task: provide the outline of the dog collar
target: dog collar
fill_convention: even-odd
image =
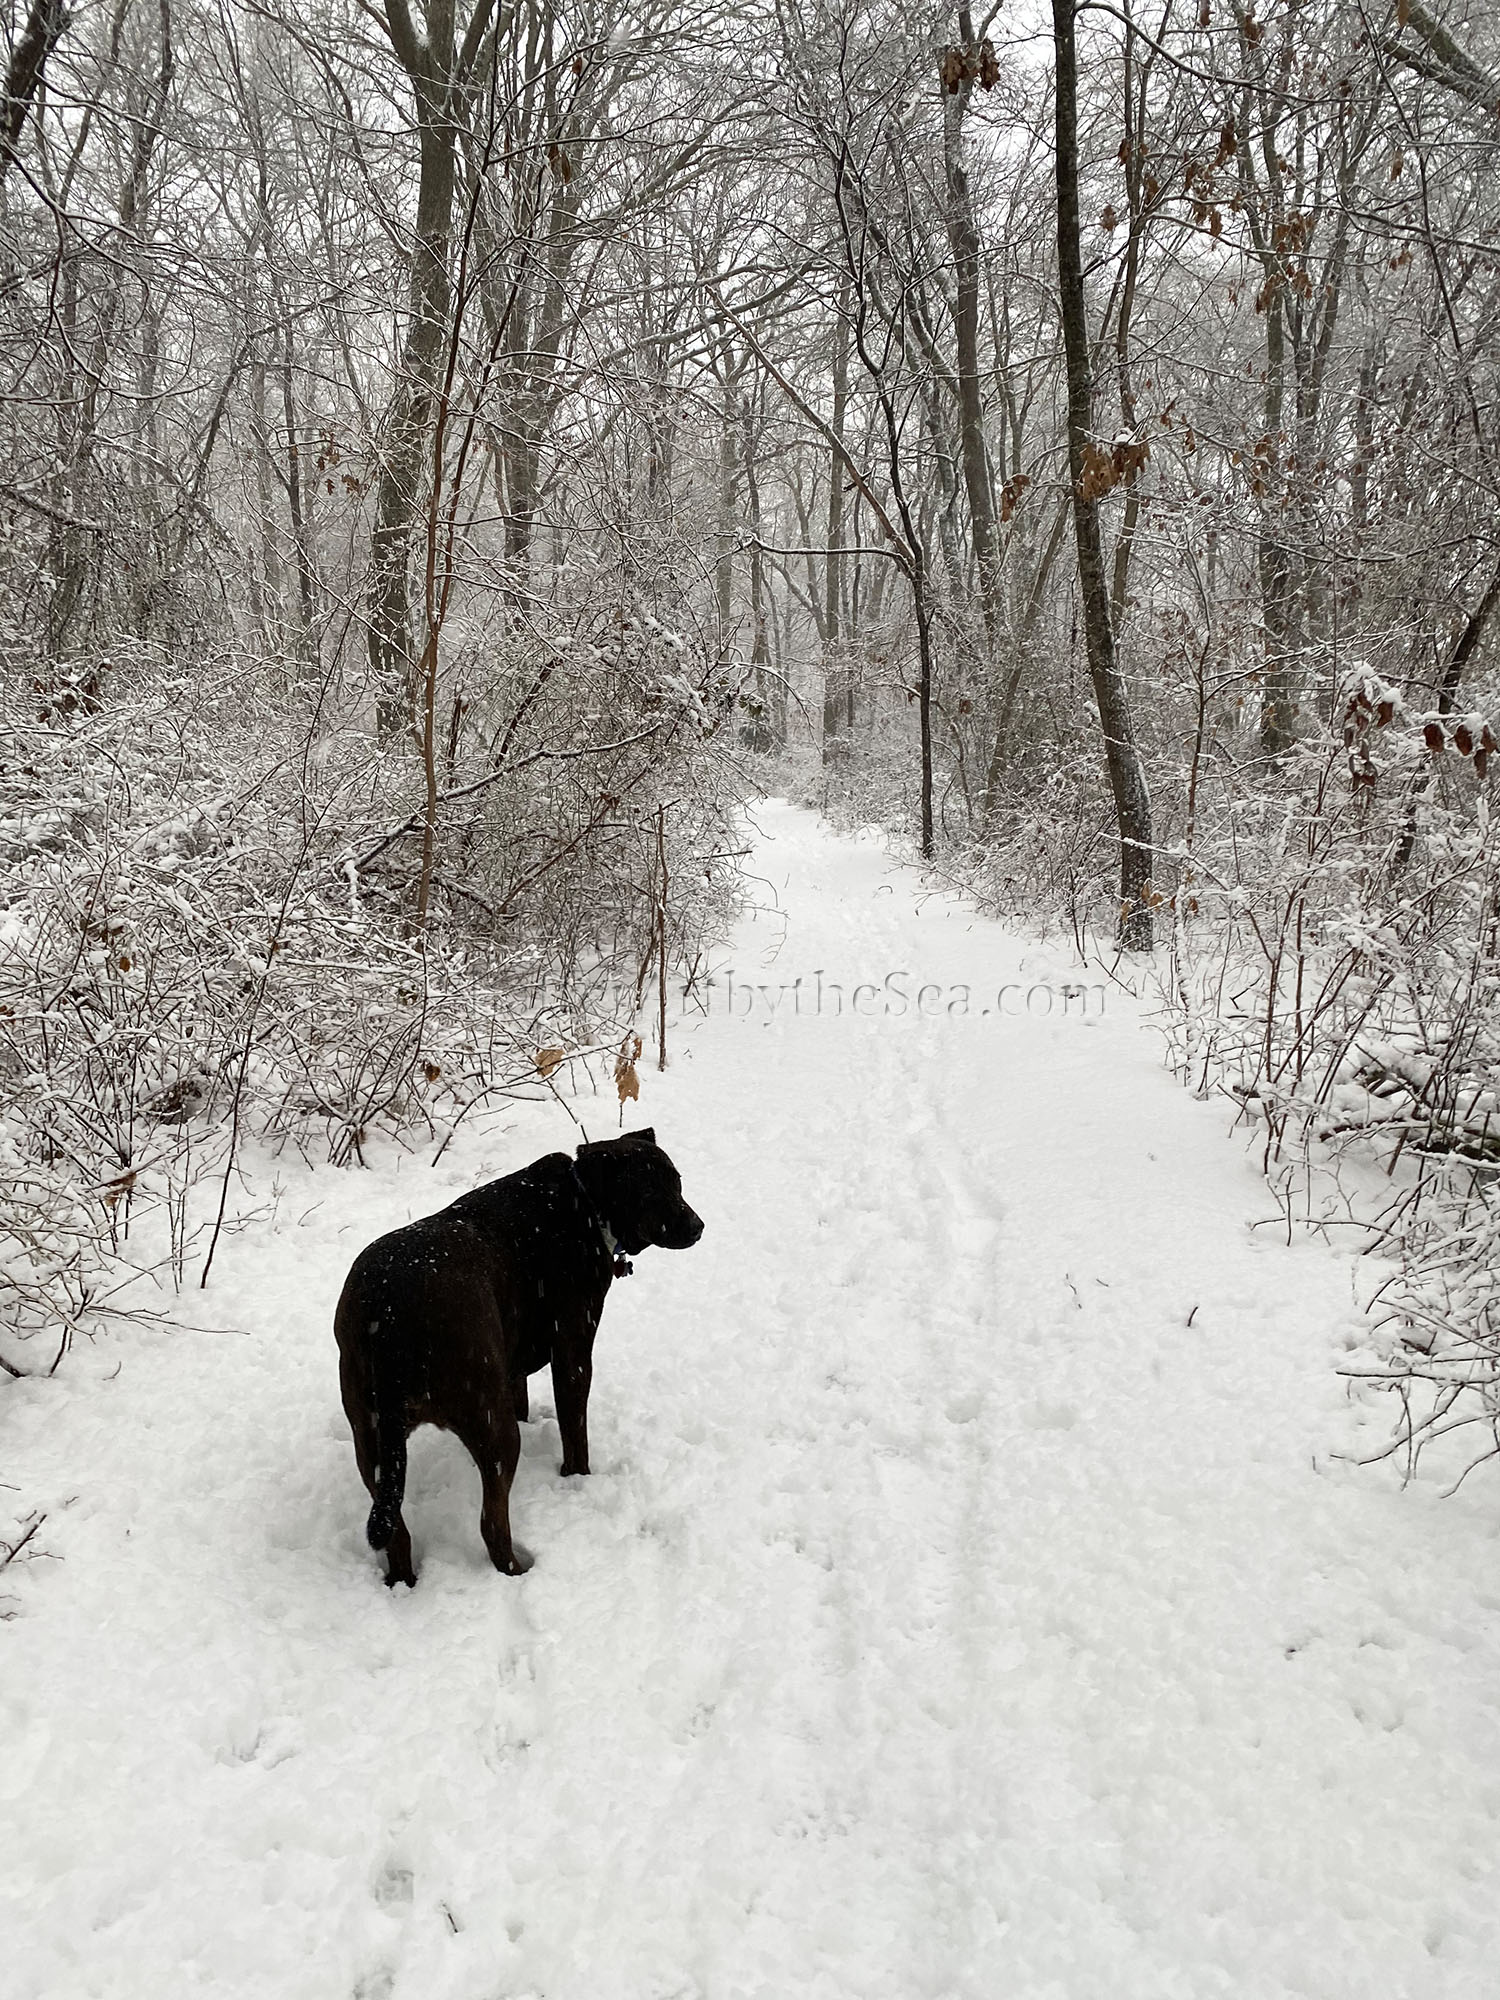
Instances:
[[[625,1278],[633,1273],[633,1263],[623,1250],[590,1195],[575,1164],[571,1168],[575,1183],[592,1218],[611,1261],[612,1275],[616,1278]]]

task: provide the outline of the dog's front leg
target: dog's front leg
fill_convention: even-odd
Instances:
[[[520,1446],[519,1432],[513,1417],[487,1422],[467,1418],[462,1427],[455,1426],[456,1433],[475,1461],[481,1475],[482,1489],[481,1533],[494,1567],[505,1574],[521,1576],[533,1565],[529,1552],[513,1542],[508,1509],[509,1495],[519,1460]]]
[[[551,1364],[554,1398],[563,1448],[561,1471],[563,1476],[585,1475],[590,1471],[587,1430],[587,1409],[592,1370],[590,1353],[586,1350],[582,1354],[554,1353]]]

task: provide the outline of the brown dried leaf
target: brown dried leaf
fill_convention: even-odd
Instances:
[[[536,1067],[542,1077],[549,1077],[564,1060],[566,1052],[562,1047],[549,1046],[537,1050],[535,1057]]]
[[[640,1035],[627,1035],[616,1059],[614,1073],[619,1101],[622,1107],[627,1100],[639,1101],[640,1093],[639,1081],[635,1065],[641,1053],[642,1043]]]
[[[1024,474],[1017,474],[1003,484],[1001,491],[1001,523],[1008,523],[1012,518],[1022,495],[1031,483],[1029,476]]]
[[[1112,454],[1091,441],[1084,445],[1079,491],[1085,501],[1101,498],[1108,494],[1118,482],[1119,475]]]

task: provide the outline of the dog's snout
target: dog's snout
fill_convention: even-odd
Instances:
[[[663,1247],[682,1248],[692,1247],[702,1236],[704,1228],[703,1220],[683,1202]]]

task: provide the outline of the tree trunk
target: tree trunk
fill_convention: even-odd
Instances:
[[[1092,381],[1081,258],[1078,174],[1075,0],[1052,0],[1056,72],[1057,214],[1059,286],[1067,374],[1069,469],[1088,662],[1101,727],[1121,846],[1119,942],[1126,949],[1149,949],[1152,943],[1151,874],[1153,839],[1149,797],[1144,771],[1134,743],[1127,692],[1115,656],[1096,498],[1088,481],[1085,454],[1092,432]]]
[[[24,29],[15,43],[6,72],[0,106],[0,182],[18,154],[19,142],[29,108],[43,80],[46,62],[71,19],[64,0],[33,0]]]
[[[416,526],[422,511],[424,477],[452,306],[449,260],[456,179],[456,110],[493,11],[494,0],[476,0],[457,52],[454,0],[427,0],[425,41],[417,36],[407,0],[388,0],[383,17],[392,45],[413,89],[419,145],[417,216],[408,277],[408,322],[397,381],[390,405],[379,479],[371,551],[369,658],[377,694],[377,724],[386,736],[418,723],[420,680],[411,624],[409,562]]]
[[[849,278],[842,281],[834,329],[832,430],[835,441],[830,451],[823,631],[824,658],[823,757],[826,764],[835,748],[845,705],[841,684],[842,549],[844,491],[846,472],[842,450],[848,395],[849,365]]]
[[[718,651],[721,659],[727,657],[733,633],[734,551],[738,478],[737,421],[737,384],[739,373],[726,343],[723,353],[722,399],[719,450],[715,579],[718,622]]]
[[[417,684],[410,615],[409,558],[420,507],[426,452],[451,305],[448,260],[455,178],[454,132],[445,107],[445,93],[425,76],[412,75],[418,113],[420,162],[416,232],[409,274],[409,322],[387,424],[387,441],[381,464],[372,542],[369,656],[376,687],[381,733],[392,736],[414,719]]]
[[[984,437],[978,336],[981,268],[981,241],[963,151],[963,124],[975,80],[981,76],[970,7],[965,3],[958,8],[961,63],[953,69],[954,84],[944,95],[944,161],[946,188],[945,221],[954,263],[953,319],[956,351],[962,473],[969,510],[972,549],[977,573],[987,652],[992,660],[997,649],[1001,588],[1001,577],[990,465]]]
[[[757,428],[751,396],[743,400],[741,453],[746,485],[746,504],[750,537],[750,601],[752,628],[751,664],[754,674],[751,720],[743,735],[752,748],[764,751],[785,747],[784,699],[778,704],[771,671],[764,555],[761,545],[762,520],[757,462]]]
[[[1123,148],[1128,210],[1128,234],[1115,336],[1117,379],[1122,418],[1134,437],[1139,432],[1138,409],[1132,373],[1130,339],[1140,272],[1141,250],[1148,219],[1143,176],[1147,145],[1146,120],[1149,62],[1137,85],[1133,35],[1126,32],[1123,59],[1124,133]],[[1125,491],[1123,522],[1114,553],[1110,598],[1112,633],[1118,645],[1127,611],[1130,564],[1140,511],[1138,480],[1141,461],[1133,451],[1128,459],[1122,481]]]
[[[286,472],[291,538],[298,579],[299,601],[298,652],[305,670],[311,665],[314,607],[314,579],[297,424],[292,365],[291,323],[285,322],[281,331],[280,381],[284,424],[286,432]]]
[[[103,262],[107,274],[86,356],[70,342],[81,363],[82,392],[78,399],[79,423],[67,451],[69,508],[74,515],[84,514],[101,420],[101,403],[107,403],[106,379],[120,329],[127,277],[133,272],[144,286],[148,245],[146,209],[150,187],[150,172],[175,77],[170,0],[157,0],[158,68],[142,98],[131,103],[133,134],[127,173],[120,189],[115,240]],[[100,550],[90,546],[77,527],[66,530],[49,611],[49,637],[55,657],[66,653],[79,611],[88,599],[98,603]],[[84,269],[81,257],[64,259],[64,325],[76,316]],[[129,0],[119,0],[111,26],[110,58],[117,61]]]
[[[251,434],[255,468],[259,547],[258,562],[252,554],[250,566],[258,585],[252,592],[252,608],[262,649],[267,657],[279,653],[285,641],[285,613],[284,588],[275,505],[275,484],[267,403],[267,369],[258,341],[253,345],[249,379]]]

